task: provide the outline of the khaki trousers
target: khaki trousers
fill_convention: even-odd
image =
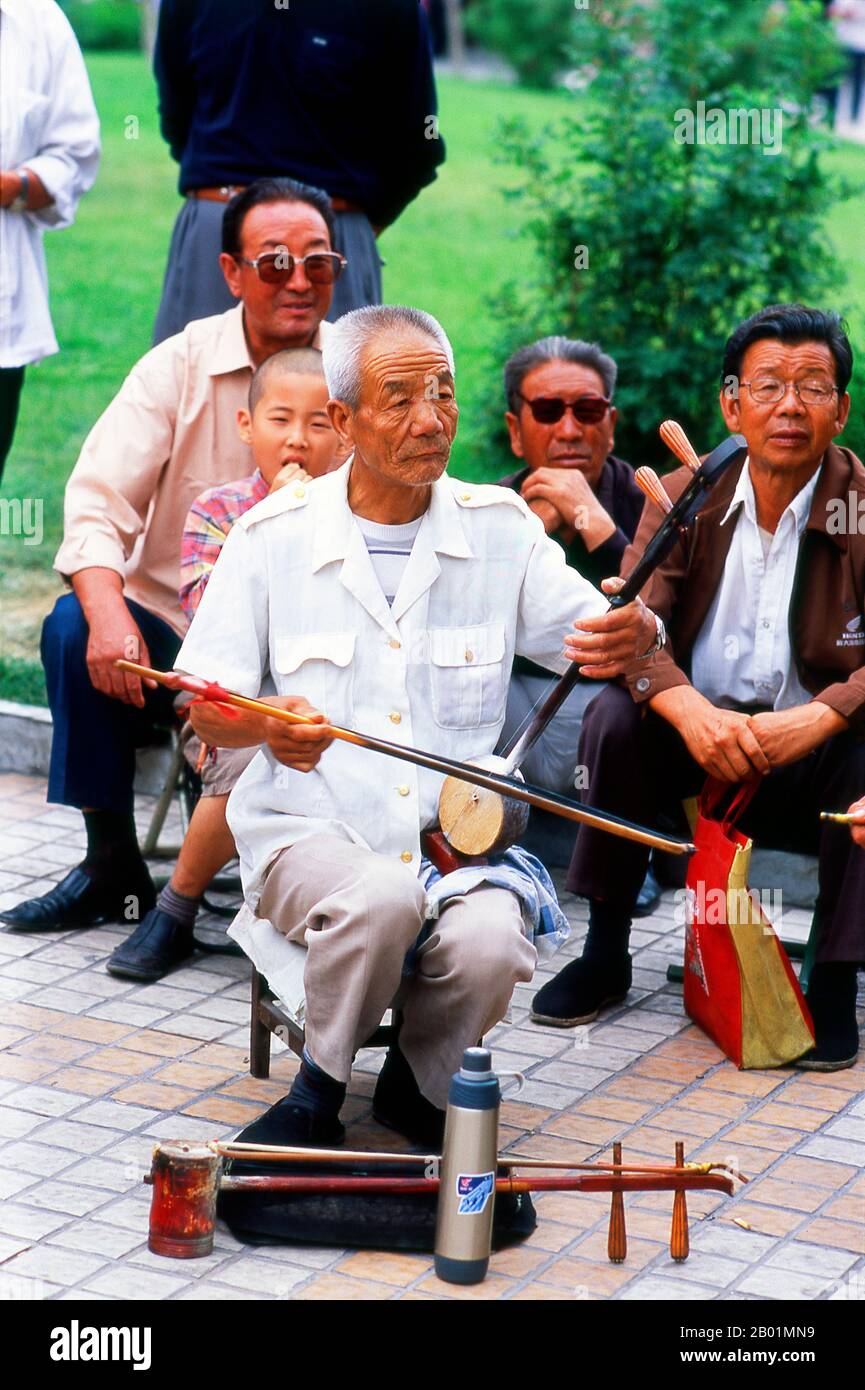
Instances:
[[[404,959],[424,924],[424,891],[412,869],[340,838],[324,834],[313,836],[281,852],[267,875],[258,911],[289,939],[305,946],[306,1044],[311,1057],[327,1074],[347,1084],[355,1053],[381,1021],[402,982],[400,1003],[404,1019],[399,1043],[423,1094],[436,1106],[445,1108],[451,1075],[459,1067],[463,1052],[505,1015],[516,982],[531,980],[537,959],[535,948],[524,936],[519,900],[507,890],[480,887],[447,903],[417,953],[411,977],[402,980]]]

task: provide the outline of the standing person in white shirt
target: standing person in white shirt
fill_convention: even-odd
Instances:
[[[598,696],[584,717],[579,753],[595,807],[651,825],[665,800],[698,794],[708,775],[727,783],[759,783],[739,828],[762,846],[819,853],[818,941],[806,995],[815,1026],[816,1048],[797,1065],[826,1072],[854,1065],[858,1047],[856,1009],[857,969],[865,963],[865,854],[843,827],[819,822],[820,809],[844,811],[865,783],[865,468],[852,452],[833,443],[849,417],[853,351],[838,315],[797,304],[773,305],[740,324],[728,340],[721,371],[720,405],[727,427],[746,436],[750,457],[722,477],[697,522],[653,574],[645,597],[666,623],[670,642],[653,660]],[[577,1026],[592,1021],[605,1004],[625,997],[631,985],[629,928],[648,853],[579,828],[566,886],[589,899],[589,930],[583,953],[534,996],[532,1020],[557,1026]],[[649,502],[622,568],[626,574],[660,523],[660,512]],[[680,495],[690,476],[684,468],[666,480],[670,495]]]
[[[516,493],[492,486],[465,485],[444,475],[456,427],[452,348],[439,324],[417,309],[370,307],[354,311],[336,322],[324,346],[330,417],[339,436],[355,450],[341,469],[304,486],[289,486],[245,514],[233,526],[175,665],[283,707],[324,712],[335,723],[462,760],[492,753],[504,721],[508,684],[515,651],[561,672],[575,659],[590,678],[611,679],[636,657],[655,649],[659,632],[653,615],[639,602],[609,613],[607,599],[566,562],[562,551]],[[425,890],[431,886],[422,833],[435,824],[441,776],[329,738],[324,713],[318,727],[286,725],[258,715],[227,718],[213,705],[193,705],[193,727],[209,745],[264,745],[241,778],[228,803],[247,898],[244,924],[232,929],[279,994],[296,952],[287,943],[305,946],[306,1051],[291,1093],[260,1122],[270,1138],[284,1142],[339,1143],[343,1131],[338,1118],[355,1053],[381,1019],[403,977],[408,952],[399,1045],[390,1047],[373,1102],[376,1117],[422,1144],[440,1144],[449,1079],[465,1049],[504,1015],[516,981],[530,979],[537,959],[537,876],[514,869],[503,888],[502,865],[461,870],[438,881],[433,915]]]
[[[49,312],[47,275],[43,244],[44,230],[71,226],[80,197],[93,185],[99,165],[100,129],[84,62],[72,28],[55,0],[0,0],[0,479],[12,443],[25,367],[59,351]]]

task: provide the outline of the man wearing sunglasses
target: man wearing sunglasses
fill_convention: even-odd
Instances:
[[[795,304],[768,307],[740,325],[727,342],[721,374],[720,406],[727,428],[746,437],[750,457],[722,477],[699,518],[652,576],[645,599],[666,623],[670,641],[650,661],[627,672],[624,684],[611,683],[586,712],[578,756],[587,769],[591,804],[646,825],[656,822],[660,800],[699,794],[707,775],[731,785],[756,781],[757,790],[738,827],[760,845],[820,855],[816,959],[805,996],[815,1024],[816,1046],[798,1065],[827,1072],[854,1065],[857,1056],[856,971],[865,961],[865,851],[843,826],[819,822],[820,809],[846,811],[865,783],[865,470],[854,453],[833,443],[849,417],[853,353],[839,316]],[[605,1004],[625,998],[632,982],[628,932],[647,857],[641,849],[580,828],[566,886],[589,900],[589,931],[583,954],[540,990],[533,1002],[533,1020],[565,1027],[591,1022]],[[624,570],[658,528],[661,512],[648,502]],[[681,494],[691,475],[684,468],[664,481],[672,497]]]
[[[64,538],[54,564],[73,590],[60,598],[43,626],[42,655],[54,728],[47,800],[83,810],[87,839],[86,858],[50,893],[7,910],[0,919],[20,931],[44,931],[126,920],[132,928],[154,906],[155,891],[138,847],[133,811],[134,749],[149,739],[153,724],[173,722],[171,694],[118,671],[113,663],[122,656],[159,668],[171,667],[187,624],[179,604],[181,538],[189,506],[204,490],[249,476],[254,467],[250,450],[237,436],[237,413],[245,408],[253,370],[281,348],[322,347],[333,287],[344,261],[332,251],[333,213],[326,193],[288,179],[260,180],[228,203],[224,216],[221,267],[236,308],[196,322],[147,353],[135,367],[86,440],[66,488]]]
[[[630,465],[612,453],[617,412],[612,402],[617,376],[616,362],[596,345],[556,334],[515,351],[504,367],[505,415],[513,454],[525,464],[520,470],[498,481],[518,492],[543,523],[548,534],[562,546],[569,564],[598,588],[604,578],[619,573],[623,552],[635,534],[644,501]],[[562,793],[573,792],[580,725],[586,706],[603,687],[596,681],[581,680],[527,757],[523,769],[528,780]],[[517,656],[511,679],[503,743],[520,727],[554,678],[553,673]]]

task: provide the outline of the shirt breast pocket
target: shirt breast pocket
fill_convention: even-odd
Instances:
[[[315,632],[279,636],[275,638],[273,663],[275,680],[279,694],[301,696],[337,724],[351,725],[353,718],[353,661],[355,642],[355,632]]]
[[[507,693],[508,672],[505,666],[505,627],[502,623],[429,629],[433,718],[440,727],[451,729],[470,729],[495,724],[503,718]]]

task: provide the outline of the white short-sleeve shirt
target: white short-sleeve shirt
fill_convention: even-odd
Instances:
[[[564,553],[514,491],[496,486],[462,483],[446,475],[437,481],[397,591],[389,607],[347,499],[348,465],[310,484],[280,489],[237,520],[227,540],[176,662],[177,669],[214,680],[243,694],[301,694],[337,725],[463,761],[494,751],[503,723],[512,661],[516,652],[561,673],[568,667],[562,639],[575,620],[604,613],[609,601],[565,561]],[[282,766],[263,749],[244,772],[229,801],[228,818],[238,846],[247,900],[255,903],[263,872],[279,850],[313,833],[335,833],[420,870],[420,832],[435,822],[442,775],[346,743],[334,742],[313,772],[304,774]]]

